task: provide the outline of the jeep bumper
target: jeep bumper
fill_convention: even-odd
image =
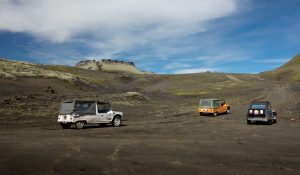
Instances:
[[[266,118],[262,118],[255,117],[251,118],[247,118],[247,120],[254,122],[258,121],[263,122],[268,122],[268,119]]]

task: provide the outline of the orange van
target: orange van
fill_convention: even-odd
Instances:
[[[219,114],[225,113],[229,114],[230,112],[230,105],[228,104],[226,104],[225,100],[215,99],[200,99],[198,111],[200,115],[208,114],[212,114],[213,116],[217,116]]]

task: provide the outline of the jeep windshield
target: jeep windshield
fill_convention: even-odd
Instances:
[[[250,109],[266,109],[266,105],[264,104],[251,104],[250,107]]]
[[[60,111],[59,114],[70,114],[74,112],[74,102],[63,102],[61,105]]]

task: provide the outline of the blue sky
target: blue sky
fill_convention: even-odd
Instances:
[[[210,71],[240,73],[256,73],[273,69],[283,64],[300,52],[300,0],[294,0],[196,0],[87,0],[83,1],[77,0],[0,0],[0,57],[37,63],[73,65],[84,59],[94,59],[109,58],[135,62],[140,69],[159,73],[174,74]]]

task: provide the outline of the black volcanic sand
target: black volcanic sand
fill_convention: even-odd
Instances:
[[[1,121],[0,126],[0,148],[2,152],[0,163],[1,174],[148,174],[198,174],[289,175],[300,175],[300,150],[299,83],[284,83],[263,81],[248,87],[215,92],[212,97],[225,98],[231,106],[232,114],[215,116],[200,116],[196,111],[199,98],[207,98],[207,94],[197,96],[193,95],[179,96],[149,86],[144,81],[137,85],[127,84],[112,88],[103,87],[96,89],[53,79],[46,80],[41,78],[14,80],[0,79],[1,86],[0,91],[1,96],[0,103]],[[75,98],[86,99],[105,99],[111,101],[114,109],[126,113],[122,127],[102,126],[90,126],[80,130],[74,128],[63,130],[56,121],[59,104],[62,100]],[[255,99],[270,100],[278,112],[278,123],[271,125],[261,123],[246,125],[246,114],[249,103]],[[123,93],[132,89],[140,92],[145,96],[146,100],[126,98]],[[154,83],[161,83],[163,80],[153,79]],[[47,91],[49,84],[53,90]],[[166,77],[163,81],[169,81]],[[170,86],[171,82],[165,82]],[[160,85],[163,90],[164,84]]]

